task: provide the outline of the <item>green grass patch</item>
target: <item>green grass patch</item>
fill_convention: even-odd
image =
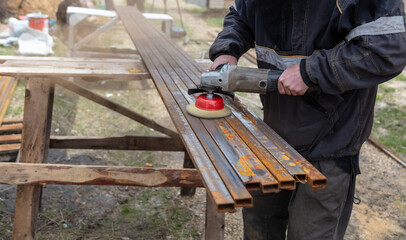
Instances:
[[[0,55],[14,55],[16,50],[17,50],[17,47],[14,46],[4,47],[1,45],[0,46]]]
[[[212,27],[217,27],[221,28],[223,25],[224,20],[224,16],[222,17],[208,17],[206,20],[207,24]]]
[[[54,45],[52,49],[54,52],[54,57],[65,57],[67,56],[68,46],[63,43],[59,38],[55,37],[54,38]]]
[[[398,75],[395,79],[397,80],[406,81],[406,76],[402,74]]]
[[[372,136],[396,153],[401,155],[406,156],[406,107],[400,107],[389,103],[386,107],[376,110],[375,115],[375,120],[372,133]]]
[[[189,227],[191,226],[186,227],[188,222],[192,219],[192,213],[187,210],[182,206],[178,206],[175,202],[172,201],[170,195],[175,194],[170,192],[170,190],[162,188],[158,191],[150,189],[145,189],[136,200],[130,201],[122,206],[121,214],[125,221],[129,221],[133,224],[132,229],[141,229],[152,234],[151,239],[157,237],[157,238],[170,235],[174,239],[197,239],[197,230]],[[156,237],[152,235],[157,234]]]
[[[5,117],[8,118],[22,118],[23,116],[24,105],[25,91],[26,80],[19,79],[17,86],[14,93],[11,101],[7,109]]]
[[[378,90],[377,97],[376,101],[382,101],[389,102],[394,96],[395,91],[396,93],[396,89],[388,87],[387,87],[384,85],[380,85]]]

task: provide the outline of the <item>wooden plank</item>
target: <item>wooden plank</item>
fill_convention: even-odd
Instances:
[[[81,48],[80,51],[84,51],[93,52],[104,53],[119,54],[128,55],[135,56],[133,55],[138,55],[137,58],[140,59],[139,53],[136,49],[130,48],[125,48],[107,47],[109,48],[101,47],[87,46]],[[134,58],[130,57],[127,59],[130,60]]]
[[[10,153],[17,152],[20,150],[20,144],[2,144],[4,145],[0,145],[0,154],[6,154]]]
[[[46,162],[48,153],[50,128],[51,128],[52,107],[53,105],[54,87],[50,80],[45,79],[31,78],[27,83],[24,108],[24,127],[22,135],[22,139],[20,155],[20,163],[39,163]],[[40,198],[40,194],[41,190],[40,186],[26,185],[17,185],[17,193],[13,229],[13,239],[35,239],[35,230]]]
[[[112,101],[90,91],[78,85],[68,81],[61,79],[55,79],[57,84],[90,100],[108,108],[125,116],[157,131],[167,135],[176,139],[180,138],[179,137],[178,133],[175,132],[135,112]]]
[[[0,184],[19,185],[44,185],[48,184],[67,185],[121,185],[130,186],[153,187],[203,187],[203,184],[197,171],[192,169],[169,169],[147,168],[120,166],[105,166],[83,165],[46,164],[10,163],[0,163]]]
[[[182,187],[180,192],[181,196],[193,196],[195,194],[196,190],[196,188],[190,187]],[[188,169],[193,169],[195,168],[193,163],[188,153],[186,152],[185,151],[184,160],[183,168]]]
[[[6,124],[8,125],[4,125],[0,126],[0,133],[3,133],[17,131],[21,131],[23,127],[23,124]]]
[[[93,63],[107,63],[111,64],[118,63],[134,63],[136,64],[142,62],[140,57],[138,54],[135,58],[127,59],[120,59],[122,58],[116,59],[112,58],[106,59],[100,58],[102,59],[94,58],[80,58],[58,57],[42,57],[20,56],[12,56],[0,55],[0,63],[3,64],[7,61],[13,62],[24,61],[28,63],[37,62],[37,66],[41,65],[44,63],[55,62],[59,63],[63,63],[63,64],[71,62],[72,63],[84,62]]]
[[[156,87],[161,90],[159,92],[164,101],[169,113],[176,125],[178,132],[182,133],[182,139],[197,169],[201,175],[206,188],[210,196],[216,204],[218,212],[223,206],[229,206],[228,211],[234,211],[234,202],[216,170],[213,164],[209,159],[208,155],[202,147],[196,135],[189,125],[187,120],[182,111],[176,103],[175,99],[168,90],[160,74],[156,68],[152,64],[148,71],[154,76]],[[120,17],[125,24],[128,20],[128,24],[134,23],[130,15],[133,14],[117,6]],[[141,39],[139,44],[133,38],[133,40],[137,46],[137,49],[142,48]],[[127,28],[131,35],[136,34],[133,30]],[[146,57],[150,63],[151,60],[146,55]],[[138,11],[132,8],[131,11]]]
[[[3,119],[2,125],[9,124],[14,124],[21,123],[21,124],[23,123],[23,119],[21,118],[5,118],[7,119]]]
[[[84,48],[79,49],[81,50],[76,50],[72,52],[71,53],[71,57],[91,58],[107,58],[105,59],[111,58],[118,59],[116,58],[129,59],[133,59],[139,56],[138,54],[132,54],[126,53],[128,54],[122,53],[116,53],[112,52],[98,51],[83,50]]]
[[[21,142],[21,134],[14,134],[12,135],[0,135],[0,144],[9,143],[17,143]]]
[[[218,213],[215,209],[215,205],[208,195],[207,197],[206,195],[206,206],[205,227],[205,240],[223,240],[224,238],[225,218],[225,214],[223,213]]]
[[[3,83],[1,89],[2,89],[0,93],[0,127],[2,124],[2,122],[6,113],[7,110],[13,94],[18,83],[19,82],[15,79],[10,77],[2,77],[5,81],[0,82]]]
[[[69,6],[67,9],[67,14],[79,14],[96,16],[109,17],[115,17],[117,16],[116,12],[108,10],[95,9],[87,8],[83,8],[79,7]]]
[[[145,72],[141,64],[133,63],[115,63],[117,64],[109,63],[110,64],[102,63],[72,63],[77,66],[67,66],[70,62],[64,63],[50,62],[44,63],[40,65],[34,62],[16,61],[8,60],[0,66],[0,75],[4,75],[18,77],[84,77],[103,78],[107,79],[111,78],[125,80],[140,80],[149,78],[149,74]],[[80,66],[80,64],[84,64],[84,66]]]
[[[157,137],[135,136],[111,137],[100,138],[96,137],[91,137],[55,136],[51,136],[50,143],[50,148],[63,149],[92,149],[115,150],[131,150],[154,151],[186,151],[184,146],[180,139],[176,139],[165,137]],[[1,143],[1,137],[0,140]]]
[[[139,55],[135,54],[127,55],[121,53],[123,49],[113,49],[110,56],[107,48],[102,52],[85,52],[76,51],[74,52],[82,56],[98,57],[96,58],[89,58],[79,57],[71,58],[49,57],[30,57],[8,56],[0,56],[0,74],[3,73],[4,75],[28,77],[43,77],[47,76],[64,77],[71,77],[98,78],[111,79],[113,77],[119,80],[137,80],[150,79],[151,77]],[[212,61],[196,59],[204,69],[208,69]],[[116,54],[120,54],[119,58],[115,58]]]
[[[9,83],[10,77],[2,76],[0,76],[0,127],[3,117],[5,116],[2,114],[4,110],[5,109],[7,108],[6,104],[6,100],[8,96],[8,92],[7,90],[9,87]]]

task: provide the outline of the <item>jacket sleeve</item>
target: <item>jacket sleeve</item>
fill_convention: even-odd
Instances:
[[[216,39],[210,48],[209,52],[209,56],[212,61],[221,55],[232,55],[238,59],[247,51],[254,46],[254,37],[253,32],[249,25],[247,16],[246,12],[250,11],[246,6],[245,1],[240,0],[236,0],[234,6],[230,7],[230,12],[226,16],[224,20],[223,30],[219,33]]]
[[[311,85],[320,88],[322,92],[330,94],[340,94],[348,90],[371,87],[391,79],[400,73],[405,68],[406,62],[405,12],[402,0],[371,0],[365,1],[361,0],[357,1],[342,1],[338,0],[336,5],[341,14],[337,25],[340,31],[346,32],[346,40],[342,42],[337,46],[332,49],[324,49],[316,52],[309,56],[302,65],[304,65],[306,78],[311,81]]]

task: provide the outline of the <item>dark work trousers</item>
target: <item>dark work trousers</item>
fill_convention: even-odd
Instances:
[[[252,192],[255,207],[243,209],[244,231],[244,240],[285,240],[287,231],[287,240],[339,240],[343,239],[350,217],[352,209],[355,185],[355,174],[350,174],[341,169],[334,160],[325,160],[312,163],[318,170],[328,178],[328,186],[325,190],[313,191],[308,184],[297,184],[295,191],[282,190],[279,194],[263,194],[260,192]]]

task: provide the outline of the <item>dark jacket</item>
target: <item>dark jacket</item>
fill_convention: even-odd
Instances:
[[[289,143],[310,160],[353,156],[358,153],[362,144],[370,134],[373,121],[373,111],[377,89],[377,85],[394,77],[402,71],[406,63],[406,44],[403,0],[248,0],[237,0],[224,20],[224,28],[210,49],[210,56],[212,60],[221,55],[228,54],[238,58],[250,48],[256,47],[258,67],[284,70],[288,66],[295,63],[300,63],[302,76],[306,84],[311,87],[303,97],[281,95],[277,92],[261,96],[264,107],[264,120]]]

